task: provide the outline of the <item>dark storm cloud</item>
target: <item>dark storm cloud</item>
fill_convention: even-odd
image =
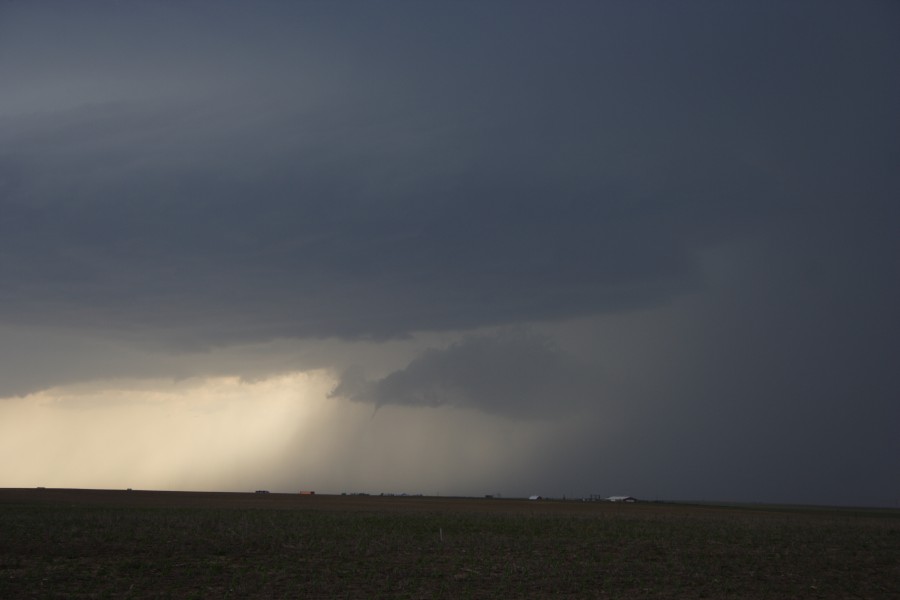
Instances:
[[[65,8],[6,11],[25,26],[47,22],[74,46],[37,46],[20,30],[7,45],[1,69],[24,86],[0,120],[2,318],[8,322],[93,328],[191,346],[283,336],[390,337],[415,332],[567,317],[653,305],[700,286],[696,254],[713,245],[780,226],[798,227],[810,212],[853,204],[865,212],[885,194],[885,153],[896,150],[897,79],[886,50],[897,50],[872,6],[848,26],[834,8],[776,11],[689,7],[684,12],[654,5],[658,12],[580,4],[559,13],[541,5],[429,9],[398,4],[345,16],[321,7],[268,6],[243,16],[233,7],[214,17],[221,34],[193,29],[205,15],[198,9],[155,8],[149,25],[124,10],[97,5],[107,30],[83,19],[69,28]],[[25,92],[52,94],[57,60],[64,60],[67,81],[89,81],[73,102],[29,110]],[[843,197],[856,187],[836,170],[875,178],[866,197]],[[796,37],[786,23],[802,21],[808,26]]]
[[[0,322],[22,327],[59,328],[187,349],[237,342],[295,337],[392,338],[420,331],[446,331],[606,314],[666,305],[681,296],[706,290],[705,256],[738,243],[763,249],[736,270],[774,259],[802,275],[807,267],[835,275],[818,300],[823,327],[862,308],[858,298],[832,302],[836,291],[850,287],[893,298],[896,248],[898,127],[897,10],[891,4],[795,3],[788,6],[647,3],[637,7],[576,2],[559,11],[541,3],[471,5],[263,4],[256,8],[160,5],[48,4],[37,8],[6,4],[1,9],[0,74],[10,90],[0,100]],[[776,306],[792,279],[762,278],[763,301]]]
[[[331,394],[381,406],[391,404],[432,407],[449,406],[478,409],[486,412],[517,417],[545,417],[570,411],[575,407],[588,401],[596,389],[597,375],[589,364],[584,363],[560,349],[550,337],[521,331],[506,331],[493,335],[468,336],[442,349],[428,349],[403,368],[375,381],[369,381],[358,367],[347,371]]]
[[[539,479],[559,490],[690,497],[759,499],[884,503],[896,496],[897,414],[900,271],[900,117],[900,10],[895,2],[753,2],[529,3],[0,3],[0,397],[67,383],[119,377],[156,378],[284,372],[361,364],[369,373],[346,371],[333,394],[374,404],[414,431],[418,419],[511,427],[532,458],[506,483],[525,492]],[[387,438],[399,425],[379,414],[372,424]],[[456,469],[483,462],[475,450]],[[460,450],[453,432],[445,448]]]

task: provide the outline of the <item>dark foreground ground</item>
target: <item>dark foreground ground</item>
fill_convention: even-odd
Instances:
[[[900,598],[900,511],[777,507],[720,507],[649,503],[627,505],[582,502],[400,497],[75,490],[0,490],[0,598],[680,598]]]

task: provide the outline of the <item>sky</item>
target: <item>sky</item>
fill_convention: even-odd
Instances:
[[[22,2],[0,2],[0,487],[69,487],[246,491],[250,490],[528,496],[632,495],[644,499],[900,506],[900,6],[892,1],[686,2],[210,2]]]

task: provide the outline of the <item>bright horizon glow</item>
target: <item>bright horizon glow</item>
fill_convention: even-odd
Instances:
[[[14,457],[0,475],[0,487],[26,487],[216,491],[251,491],[259,488],[284,493],[310,488],[323,493],[364,491],[462,495],[491,493],[526,494],[528,490],[498,488],[504,479],[516,480],[562,423],[526,422],[487,416],[468,409],[385,406],[375,411],[371,405],[328,396],[336,381],[329,371],[295,372],[249,382],[237,377],[192,378],[183,380],[118,380],[51,388],[25,397],[0,399],[0,453]]]
[[[20,458],[5,467],[3,486],[89,487],[104,488],[133,487],[199,489],[219,488],[218,482],[251,465],[272,458],[297,427],[323,408],[319,401],[331,383],[322,372],[289,374],[258,381],[242,381],[239,377],[193,378],[181,381],[119,381],[57,387],[20,398],[0,400],[0,452]]]

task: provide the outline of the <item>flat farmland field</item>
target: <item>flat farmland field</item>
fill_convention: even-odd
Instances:
[[[278,494],[32,489],[0,489],[0,598],[730,598],[900,598],[900,511],[888,509],[840,509],[767,506],[706,506],[659,503],[616,504],[569,501]]]

